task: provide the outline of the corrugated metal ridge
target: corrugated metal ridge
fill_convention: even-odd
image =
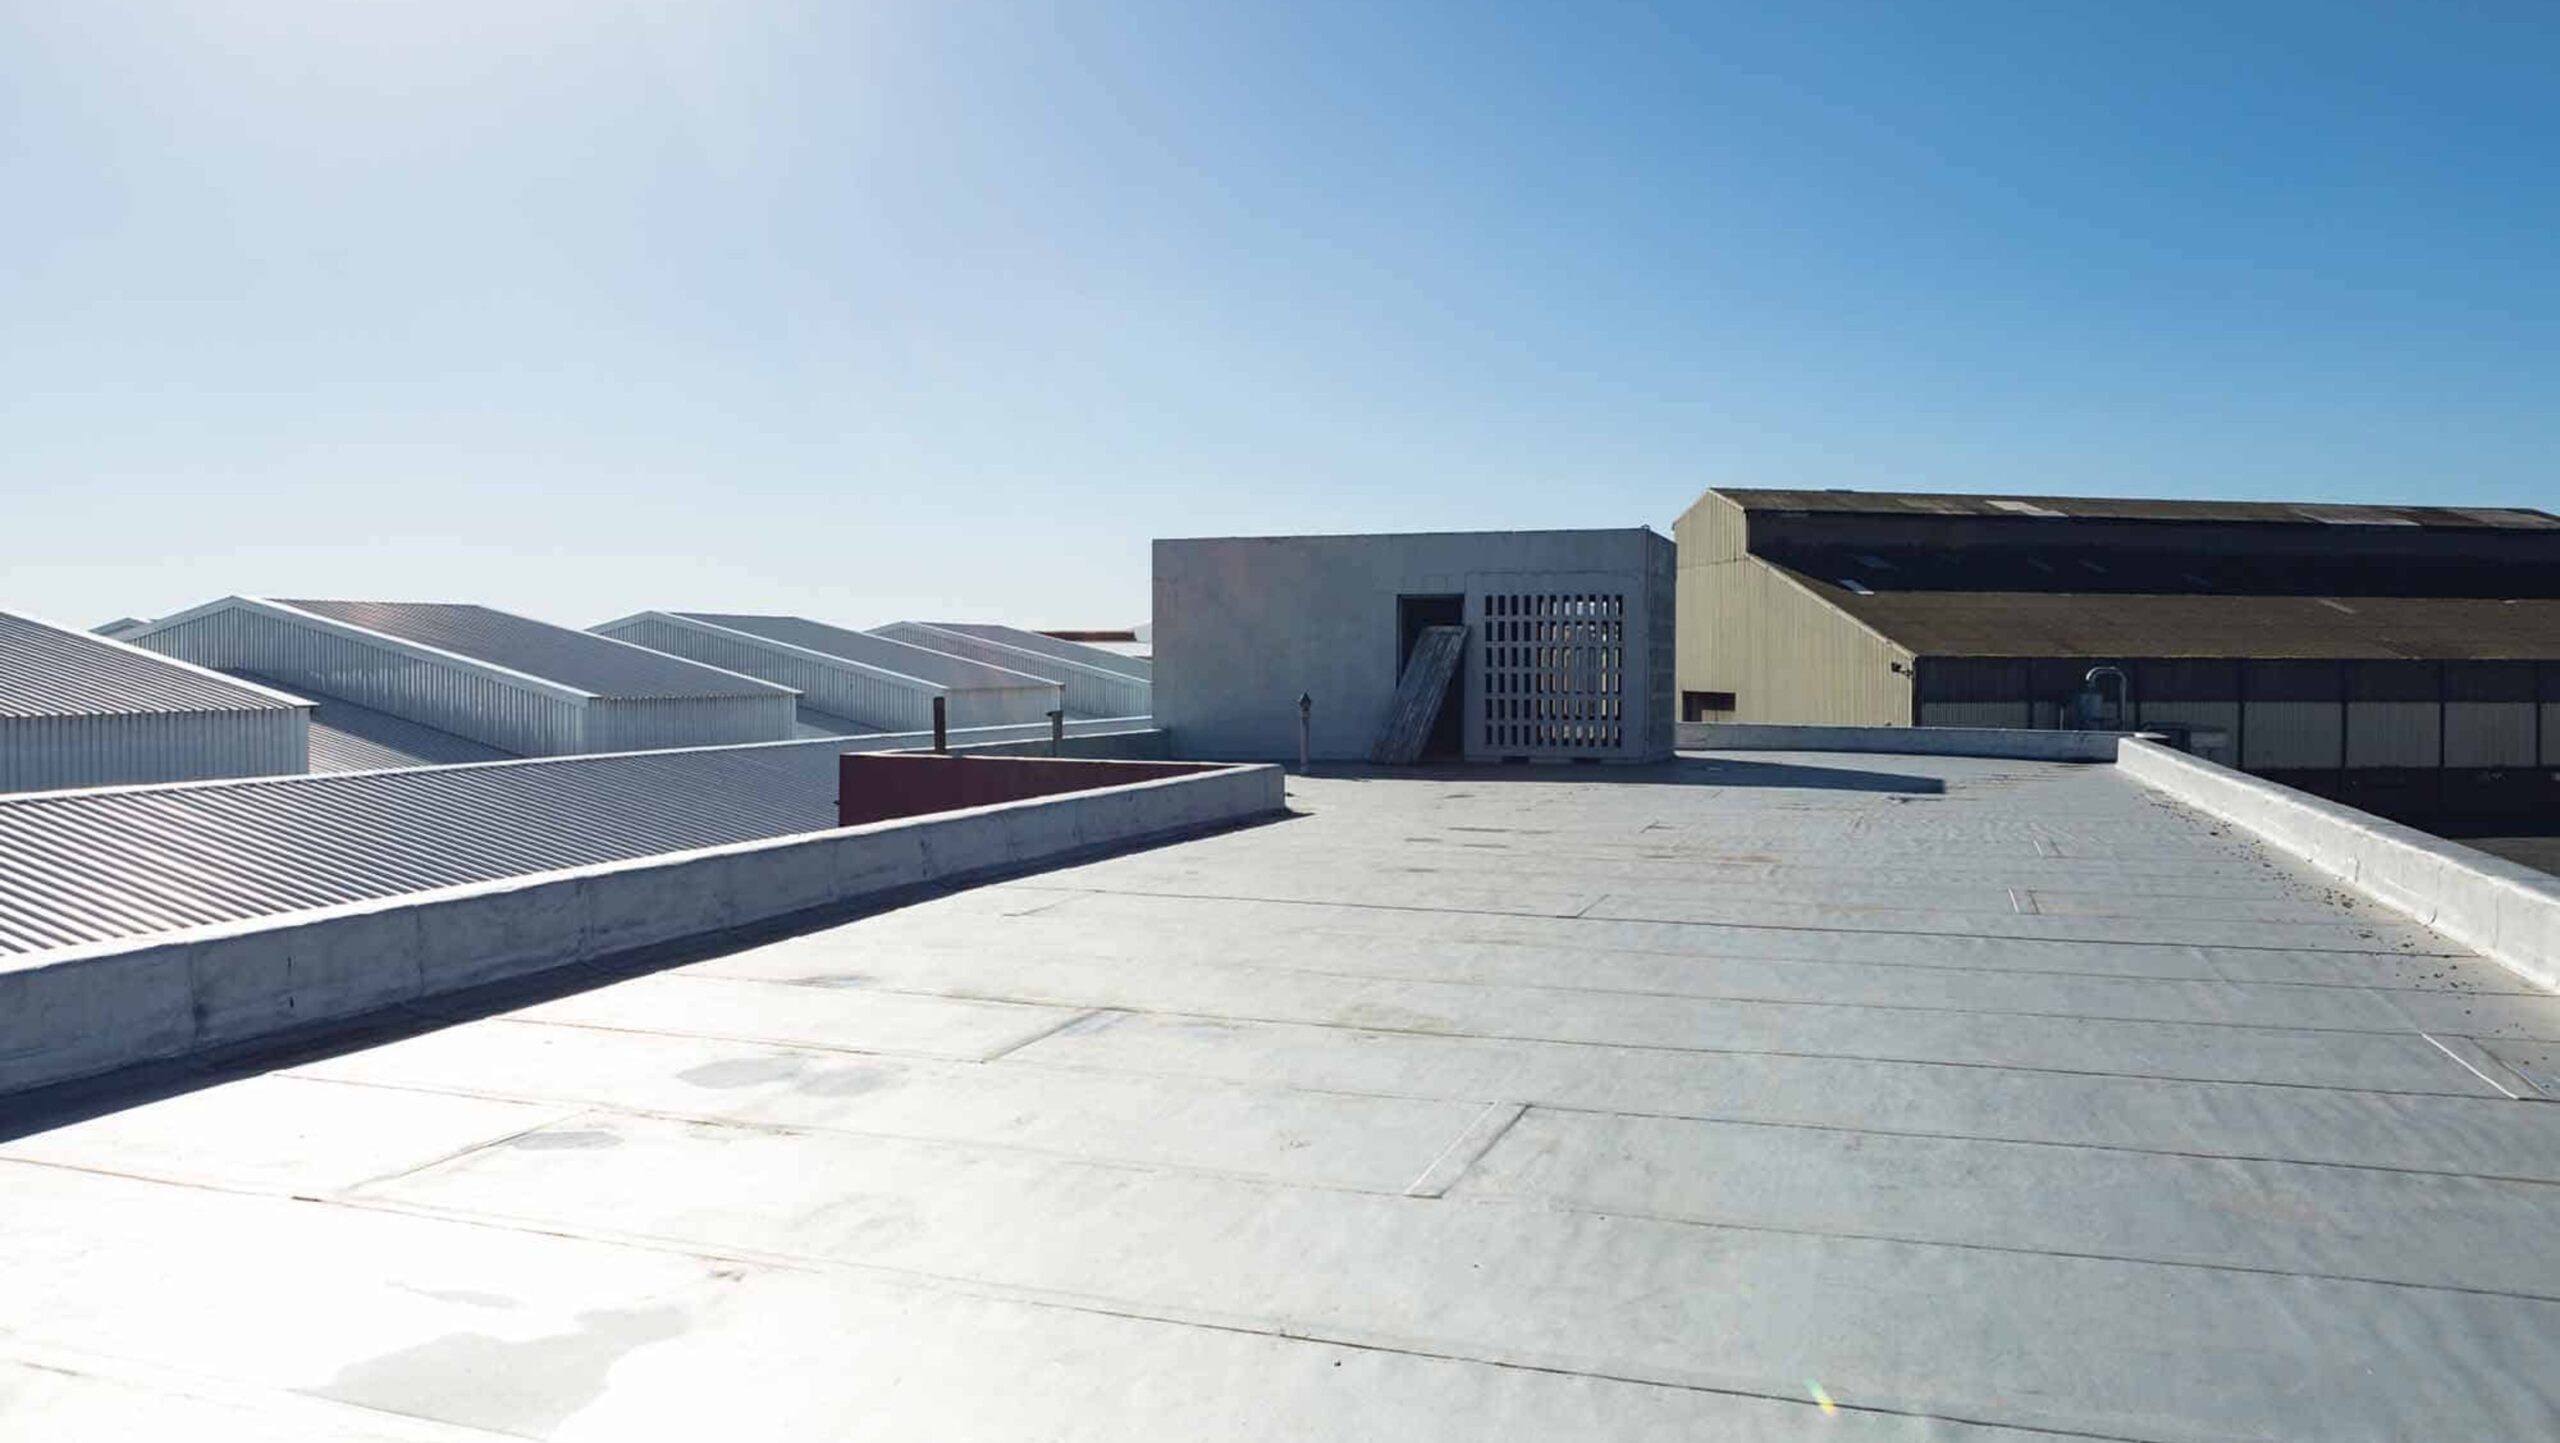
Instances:
[[[755,639],[812,651],[831,660],[858,661],[816,643],[837,638],[866,645],[893,647],[930,656],[942,663],[976,672],[986,672],[1015,679],[990,685],[1056,686],[1055,680],[881,634],[877,631],[854,630],[793,615],[698,613],[669,613],[678,619],[727,631],[742,633]],[[948,690],[959,684],[922,679],[924,685]],[[784,634],[804,634],[809,639],[799,642],[783,641]],[[774,629],[758,630],[758,624]]]
[[[903,619],[889,625],[915,628],[926,633],[979,643],[1023,656],[1040,664],[1070,668],[1101,678],[1138,685],[1152,685],[1151,678],[1138,676],[1094,663],[1058,656],[1001,639],[953,629],[944,625]],[[903,638],[883,638],[897,641]]]
[[[427,652],[436,657],[595,700],[652,700],[799,695],[796,689],[596,634],[470,603],[381,602],[257,597],[243,599],[279,609],[293,617],[348,629],[372,640]],[[486,649],[466,650],[476,638]]]
[[[331,634],[351,638],[427,660],[456,666],[514,685],[574,701],[594,700],[597,694],[541,676],[512,669],[471,656],[330,618],[264,597],[233,594],[153,620],[146,629],[133,635],[135,640],[227,610],[245,610]]]
[[[1152,683],[1152,665],[1088,644],[1007,624],[993,623],[935,622],[921,624],[940,630],[1008,645],[1037,656],[1059,659],[1127,676],[1134,680]],[[1077,652],[1092,653],[1091,658],[1073,654]]]
[[[310,707],[308,700],[274,688],[249,683],[112,638],[76,629],[17,612],[0,611],[0,716],[14,719],[281,710]]]
[[[925,690],[946,693],[951,689],[948,684],[914,676],[852,658],[706,619],[710,615],[660,611],[640,614],[800,655],[820,664],[844,668],[912,685]],[[608,622],[601,625],[615,625],[619,622]]]

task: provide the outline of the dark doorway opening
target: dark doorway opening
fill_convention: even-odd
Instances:
[[[1427,626],[1464,626],[1464,595],[1407,595],[1398,597],[1398,677],[1411,659],[1418,637]],[[1464,755],[1463,712],[1469,666],[1463,656],[1456,676],[1451,680],[1421,753],[1424,759],[1455,759]]]

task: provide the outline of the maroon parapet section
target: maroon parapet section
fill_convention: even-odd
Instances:
[[[848,826],[1229,769],[1229,764],[940,755],[922,752],[847,753],[839,757],[839,826]]]

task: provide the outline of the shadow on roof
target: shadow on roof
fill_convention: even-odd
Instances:
[[[1414,778],[1493,784],[1532,783],[1627,784],[1821,790],[1938,795],[1948,790],[1944,778],[1858,768],[1718,758],[1681,757],[1668,762],[1633,765],[1499,765],[1454,763],[1400,768],[1317,764],[1315,776],[1349,781]]]

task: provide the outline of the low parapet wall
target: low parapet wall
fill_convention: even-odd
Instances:
[[[2113,762],[2121,732],[1953,727],[1877,727],[1684,722],[1677,725],[1677,746],[1683,750],[1772,750],[1954,756],[2076,762]]]
[[[2362,811],[2217,765],[2147,740],[2128,739],[2116,761],[2122,771],[2178,799],[2243,828],[2369,896],[2480,952],[2542,987],[2560,990],[2560,879]]]
[[[631,950],[921,888],[1037,866],[1092,850],[1160,840],[1277,814],[1285,805],[1283,772],[1272,766],[1229,766],[1077,793],[444,889],[29,956],[0,969],[0,1093],[218,1048]]]
[[[840,824],[846,826],[1051,796],[1225,769],[1219,763],[1051,758],[1016,755],[955,755],[909,751],[844,755],[839,758],[838,808]]]

